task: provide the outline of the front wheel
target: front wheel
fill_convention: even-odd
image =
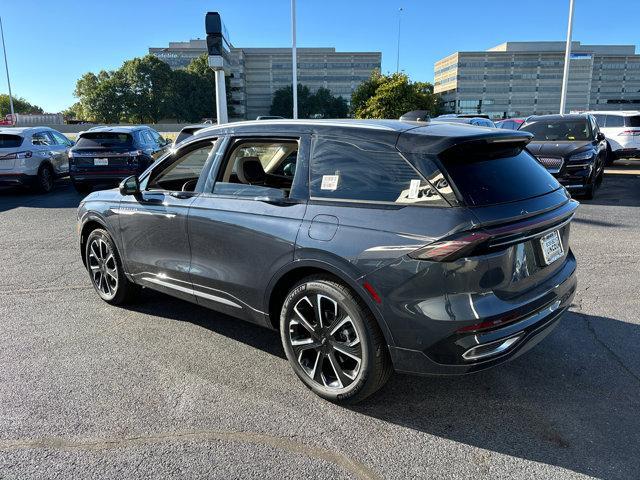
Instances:
[[[105,302],[115,305],[121,305],[131,300],[136,291],[136,286],[126,278],[115,244],[109,234],[104,229],[96,229],[91,232],[87,238],[85,250],[85,264],[95,290]]]
[[[371,395],[385,384],[392,372],[392,368],[384,337],[367,305],[344,285],[327,276],[313,276],[302,280],[291,289],[284,302],[281,312],[280,324],[282,341],[288,359],[298,377],[312,390],[321,397],[337,403],[356,403]]]

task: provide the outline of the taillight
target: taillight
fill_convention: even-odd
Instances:
[[[34,154],[30,151],[25,151],[21,152],[18,152],[6,155],[7,156],[0,157],[0,159],[4,160],[15,159],[22,159],[31,158]]]
[[[640,136],[640,130],[626,130],[619,133],[618,136]]]
[[[465,232],[465,233],[435,242],[420,248],[408,254],[408,256],[414,259],[423,260],[444,262],[453,261],[468,255],[476,248],[491,238],[491,235],[483,232]]]

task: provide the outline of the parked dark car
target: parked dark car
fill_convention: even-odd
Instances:
[[[140,174],[167,150],[172,142],[166,140],[154,129],[144,126],[121,126],[117,127],[95,127],[80,134],[74,146],[69,153],[69,171],[72,182],[78,192],[85,193],[91,190],[95,185],[117,185],[122,179],[134,174]]]
[[[592,199],[595,194],[596,190],[603,180],[604,168],[607,162],[607,145],[604,134],[600,132],[598,125],[594,117],[588,114],[574,114],[570,115],[545,115],[528,117],[519,129],[533,134],[534,138],[527,148],[540,162],[548,171],[558,179],[560,183],[573,193]]]
[[[556,325],[574,297],[576,260],[569,246],[569,224],[578,205],[561,186],[524,148],[531,134],[442,122],[358,121],[304,121],[278,120],[237,123],[202,129],[140,175],[126,178],[117,189],[92,193],[81,202],[78,211],[80,251],[96,292],[109,304],[122,304],[133,298],[142,285],[278,331],[287,356],[297,376],[318,395],[336,402],[357,402],[384,385],[393,370],[416,374],[459,374],[478,371],[519,356],[541,340]]]
[[[494,122],[497,129],[498,128],[514,130],[518,130],[520,126],[524,123],[525,120],[521,118],[511,118],[507,119],[504,119]]]
[[[471,125],[487,127],[491,128],[495,128],[494,122],[489,119],[482,117],[470,117],[466,116],[458,117],[451,117],[439,116],[432,120],[442,122],[459,123],[463,123]]]
[[[186,139],[194,135],[198,131],[204,128],[210,127],[212,125],[210,124],[198,124],[188,125],[183,127],[177,136],[174,142],[174,146]]]

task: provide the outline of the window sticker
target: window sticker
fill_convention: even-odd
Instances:
[[[410,182],[409,190],[408,195],[408,199],[416,199],[418,198],[420,183],[421,185],[421,180],[417,179],[412,179]]]
[[[339,175],[323,175],[322,180],[321,186],[321,190],[326,190],[335,191],[337,188],[339,179]]]

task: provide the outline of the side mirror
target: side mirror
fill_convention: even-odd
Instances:
[[[600,132],[598,132],[596,137],[597,141],[601,141],[605,140],[605,136],[604,133]]]
[[[138,178],[134,175],[126,178],[119,184],[119,190],[122,195],[136,195],[140,193],[140,187]]]

